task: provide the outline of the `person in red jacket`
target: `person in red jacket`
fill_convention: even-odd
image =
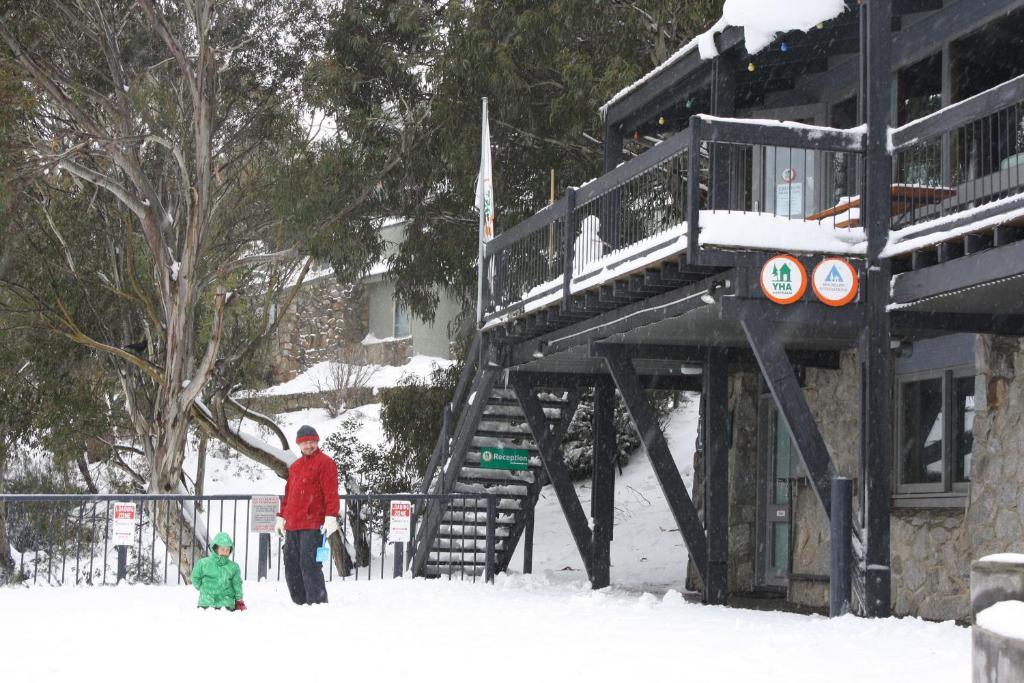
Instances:
[[[337,467],[334,461],[319,449],[319,436],[311,426],[301,426],[296,441],[303,455],[290,466],[284,495],[275,525],[276,533],[285,538],[284,557],[286,581],[291,598],[297,604],[327,603],[327,594],[321,564],[316,561],[316,550],[321,544],[321,526],[326,537],[338,532],[338,517],[340,510]]]

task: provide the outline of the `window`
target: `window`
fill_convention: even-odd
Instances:
[[[393,336],[398,338],[411,336],[409,312],[406,307],[396,302],[394,306]]]
[[[975,406],[975,380],[972,368],[961,368],[956,370],[935,371],[901,378],[898,393],[897,443],[897,492],[910,494],[923,493],[953,493],[966,491],[970,478],[970,469],[973,441],[973,422]]]

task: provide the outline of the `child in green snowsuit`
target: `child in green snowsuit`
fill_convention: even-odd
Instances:
[[[238,564],[228,558],[234,546],[231,537],[223,531],[214,536],[211,546],[211,554],[196,563],[191,574],[192,585],[200,592],[198,607],[205,608],[226,609],[230,611],[245,610],[242,591],[241,573]]]

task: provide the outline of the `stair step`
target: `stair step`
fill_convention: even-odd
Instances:
[[[533,441],[533,436],[527,425],[514,426],[500,423],[489,423],[481,422],[474,434],[482,438],[495,438],[515,441],[524,440],[528,440]]]
[[[493,405],[489,403],[485,409],[481,419],[488,421],[518,421],[525,422],[526,418],[519,406]],[[545,417],[552,421],[560,420],[562,411],[560,408],[550,408],[544,408]]]
[[[458,552],[467,551],[467,557],[476,552],[486,553],[486,539],[480,539],[473,537],[468,538],[455,536],[451,537],[439,536],[431,547],[431,552],[438,551],[453,551]],[[504,541],[496,539],[495,546],[497,552],[503,551]]]
[[[481,447],[486,448],[499,448],[503,447],[525,449],[539,454],[539,449],[532,440],[520,439],[513,439],[502,436],[495,436],[482,434],[478,432],[474,436],[470,447],[478,451]]]
[[[463,468],[459,473],[457,481],[464,483],[479,483],[484,485],[495,484],[530,485],[536,482],[534,473],[529,471],[514,471],[497,469]]]
[[[481,524],[486,524],[486,506],[477,507],[449,504],[442,519],[444,521],[466,522],[474,519]],[[498,509],[497,524],[513,523],[504,518],[512,519],[512,515],[522,509],[520,501],[513,499],[498,500]]]
[[[438,537],[451,537],[467,539],[473,538],[486,540],[486,524],[466,524],[442,524],[439,526]],[[514,520],[509,520],[507,524],[503,525],[496,525],[495,532],[496,539],[504,539],[509,537],[510,531],[507,527],[514,525]]]
[[[456,481],[454,493],[485,493],[493,495],[501,499],[526,499],[528,484],[501,484],[486,486],[476,483],[466,483]],[[484,503],[484,509],[486,509],[486,503]]]
[[[483,576],[485,569],[485,565],[439,565],[435,563],[426,563],[424,570],[424,576],[428,578],[438,578],[451,575]]]
[[[504,390],[501,389],[493,391],[486,404],[496,406],[508,406],[521,407],[512,389]],[[564,395],[545,392],[538,395],[538,399],[543,407],[558,408],[565,406],[568,402]]]
[[[480,564],[482,565],[486,563],[486,552],[461,552],[437,551],[432,549],[429,554],[428,561],[433,564],[461,564],[465,565]]]

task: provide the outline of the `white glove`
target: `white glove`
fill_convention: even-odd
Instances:
[[[337,517],[333,516],[325,516],[323,527],[325,537],[329,537],[333,534],[339,531],[339,526]]]
[[[283,517],[277,515],[275,522],[274,532],[280,537],[283,538],[285,535],[285,521]]]

